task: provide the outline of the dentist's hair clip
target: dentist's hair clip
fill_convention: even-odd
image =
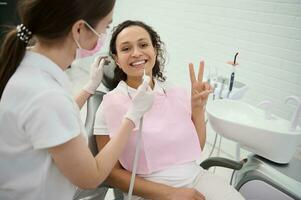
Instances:
[[[26,44],[28,44],[30,39],[32,38],[32,33],[24,24],[20,24],[16,26],[17,36],[18,38]]]

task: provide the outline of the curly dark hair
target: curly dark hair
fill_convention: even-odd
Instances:
[[[113,29],[112,37],[111,37],[109,49],[109,53],[112,58],[116,55],[117,55],[116,46],[116,41],[117,37],[122,30],[128,27],[133,26],[138,26],[143,28],[147,31],[150,36],[152,44],[155,49],[157,54],[155,64],[152,70],[152,75],[156,78],[161,81],[165,81],[166,77],[163,75],[163,71],[166,59],[165,58],[165,49],[164,44],[161,40],[160,37],[156,31],[151,27],[140,21],[134,21],[128,20],[121,23],[115,27]],[[122,69],[117,66],[115,66],[113,78],[110,82],[109,85],[110,89],[112,89],[116,87],[121,80],[126,80],[127,76],[123,71]]]

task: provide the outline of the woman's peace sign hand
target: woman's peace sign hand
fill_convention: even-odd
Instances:
[[[191,103],[192,113],[194,113],[194,111],[202,110],[208,99],[208,95],[212,92],[212,88],[209,83],[205,82],[203,82],[204,66],[204,61],[201,61],[199,65],[198,76],[198,77],[196,80],[194,69],[194,67],[192,63],[189,64],[189,68],[191,84]]]

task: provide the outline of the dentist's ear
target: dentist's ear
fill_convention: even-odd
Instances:
[[[82,31],[85,25],[85,24],[84,20],[80,20],[76,21],[73,25],[71,29],[71,34],[72,34],[74,39],[78,41],[80,40],[80,34]]]

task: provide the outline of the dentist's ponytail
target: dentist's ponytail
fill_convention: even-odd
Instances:
[[[20,40],[17,35],[17,31],[15,27],[13,27],[6,35],[2,43],[0,50],[0,99],[1,99],[4,89],[8,81],[17,69],[24,56],[27,44],[25,42]]]

